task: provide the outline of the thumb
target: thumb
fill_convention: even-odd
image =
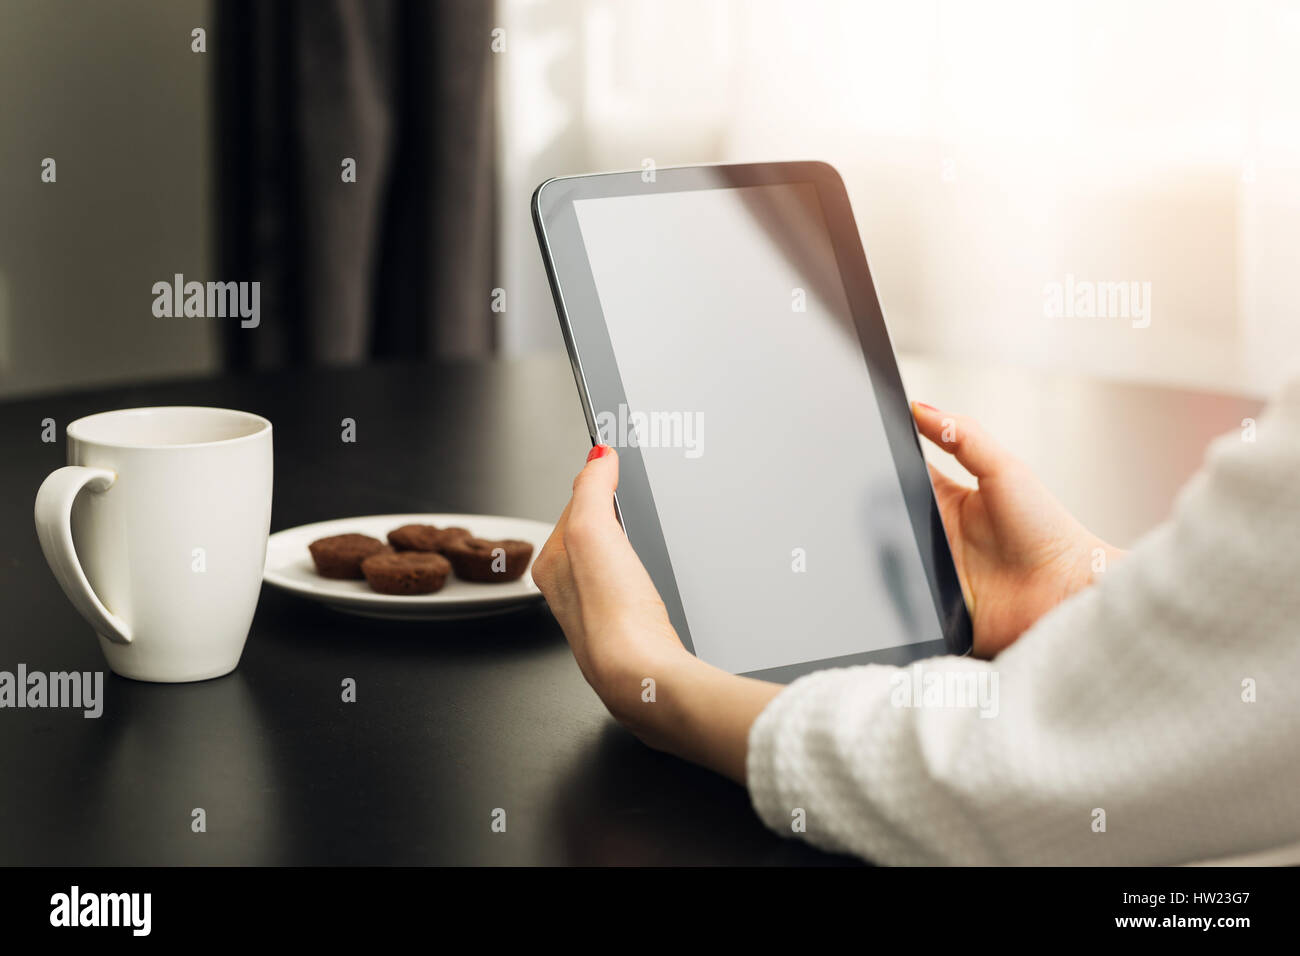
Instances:
[[[1014,462],[1013,458],[987,434],[977,421],[967,416],[950,414],[920,402],[912,402],[912,411],[920,433],[946,451],[954,455],[959,463],[976,478],[991,478]]]
[[[601,444],[593,447],[582,471],[575,477],[567,529],[570,536],[576,533],[579,537],[602,535],[612,530],[622,534],[614,509],[613,496],[618,484],[619,468],[618,455],[612,447]]]
[[[587,463],[574,481],[574,490],[564,534],[565,547],[583,608],[595,611],[618,606],[630,594],[654,594],[654,586],[619,523],[614,508],[614,493],[618,483],[619,462],[617,453],[610,446],[598,445],[592,449]]]

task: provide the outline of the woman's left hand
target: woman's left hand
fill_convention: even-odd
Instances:
[[[630,705],[641,697],[641,681],[677,668],[689,656],[669,620],[663,601],[620,526],[614,510],[613,496],[618,480],[618,455],[612,448],[598,444],[574,482],[573,495],[531,569],[533,577],[563,629],[583,675],[616,717],[623,721],[639,709]]]
[[[664,603],[617,520],[613,502],[618,480],[618,454],[608,446],[598,445],[573,483],[573,495],[533,566],[532,575],[564,631],[581,671],[613,716],[650,745],[716,769],[742,782],[749,726],[780,686],[734,675],[705,664],[685,649],[669,620]]]

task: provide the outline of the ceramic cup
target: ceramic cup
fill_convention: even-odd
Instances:
[[[241,411],[207,407],[151,407],[104,412],[76,420],[67,427],[68,465],[51,473],[40,486],[35,505],[36,530],[45,557],[68,598],[96,632],[110,668],[121,676],[145,681],[180,682],[204,680],[232,672],[240,659],[260,592],[270,521],[272,494],[272,424],[263,417]]]

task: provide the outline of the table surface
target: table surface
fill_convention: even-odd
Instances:
[[[266,587],[239,668],[229,676],[188,686],[139,683],[106,674],[104,716],[88,720],[75,710],[0,709],[0,864],[817,864],[843,861],[770,833],[756,819],[743,788],[643,746],[613,722],[583,680],[545,606],[497,619],[426,625],[349,617]],[[107,670],[89,629],[68,604],[43,561],[32,525],[32,501],[43,476],[64,463],[63,428],[78,416],[111,408],[158,404],[208,404],[246,409],[268,416],[276,426],[273,530],[340,516],[420,511],[506,514],[554,521],[589,445],[568,365],[562,358],[435,365],[393,365],[127,387],[0,404],[0,614],[0,670]],[[913,359],[903,365],[913,397],[982,417],[1095,529],[1124,545],[1162,517],[1210,437],[1257,413],[1260,403],[1243,399]],[[357,420],[357,443],[340,442],[340,420]],[[58,423],[58,442],[41,442],[42,420]],[[341,681],[357,680],[357,702],[341,701]],[[206,812],[207,832],[191,832],[191,813]],[[506,809],[506,832],[491,830],[496,808]]]

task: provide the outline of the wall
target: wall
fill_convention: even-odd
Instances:
[[[538,181],[554,175],[700,162],[820,159],[833,163],[845,178],[895,343],[901,350],[944,355],[964,362],[1072,370],[1098,376],[1264,395],[1279,383],[1300,353],[1300,322],[1294,289],[1300,168],[1300,2],[1215,0],[992,0],[978,4],[949,0],[661,0],[653,5],[600,0],[501,0],[510,42],[504,58],[503,107],[528,121],[503,128],[505,275],[512,299],[505,345],[515,351],[559,346],[554,313],[526,217],[528,195]],[[1088,283],[1150,284],[1150,317],[1052,317],[1045,308],[1045,289],[1070,277]]]
[[[207,0],[76,2],[72,0],[5,0],[0,16],[0,397],[98,384],[201,373],[216,368],[215,328],[204,319],[155,319],[151,285],[176,273],[207,280],[211,263],[210,54],[191,53],[191,29],[205,26],[211,51],[211,19]],[[42,159],[55,159],[57,182],[41,182]]]

